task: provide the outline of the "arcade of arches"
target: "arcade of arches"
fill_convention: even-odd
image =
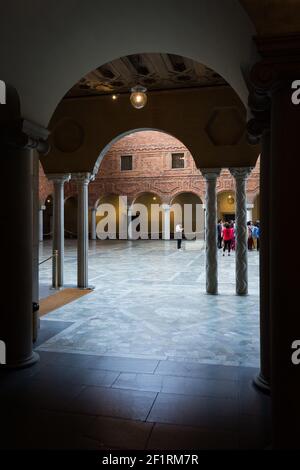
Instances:
[[[93,213],[101,203],[110,203],[114,205],[118,216],[118,196],[126,196],[129,203],[138,202],[147,205],[153,203],[168,205],[179,203],[184,209],[184,204],[193,204],[193,221],[194,225],[196,218],[196,204],[205,205],[205,179],[197,168],[192,156],[186,147],[175,138],[164,133],[156,131],[140,131],[122,138],[113,144],[105,156],[94,180],[89,183],[89,228],[90,236],[96,237],[92,230],[92,223]],[[235,187],[234,178],[228,169],[223,169],[217,181],[217,213],[218,219],[227,220],[235,220]],[[39,176],[40,180],[39,198],[41,214],[40,223],[41,240],[50,233],[50,222],[52,218],[52,207],[53,185],[46,177],[40,164]],[[71,179],[65,186],[65,236],[77,237],[77,186]],[[259,216],[259,158],[247,179],[246,187],[247,209],[247,221],[259,221]],[[121,171],[121,157],[130,155],[133,160],[133,169],[128,171]],[[184,159],[184,168],[172,168],[172,158],[173,154],[181,154]],[[171,237],[174,233],[173,211],[170,215],[171,231]],[[204,227],[202,223],[200,235],[204,236]],[[160,239],[162,236],[162,221],[160,221]],[[96,215],[96,224],[101,217]]]
[[[13,448],[42,446],[108,449],[163,448],[299,448],[299,365],[290,358],[300,333],[300,317],[297,312],[299,251],[284,240],[278,221],[297,219],[300,105],[291,97],[300,80],[300,35],[299,6],[294,0],[153,0],[146,13],[135,0],[107,2],[70,0],[48,3],[29,0],[25,2],[4,2],[0,17],[1,53],[0,102],[1,171],[11,184],[1,186],[3,228],[1,232],[2,264],[6,269],[0,299],[0,391],[2,431],[0,446]],[[128,197],[122,219],[128,229],[128,239],[98,240],[103,220],[99,207],[104,204],[120,210],[118,195]],[[134,205],[141,202],[148,207],[155,200],[161,208],[156,240],[146,240],[152,225],[147,215],[139,240],[132,240],[130,229],[135,216]],[[192,231],[199,235],[195,240],[184,240],[181,251],[173,240],[176,213],[171,206],[182,207],[192,204]],[[235,251],[223,257],[217,243],[217,219],[235,220]],[[45,295],[50,303],[65,297],[69,287],[88,294],[39,318],[38,301]],[[247,220],[260,221],[260,252],[247,250]],[[139,110],[132,106],[131,90],[138,85],[146,88],[147,104]]]

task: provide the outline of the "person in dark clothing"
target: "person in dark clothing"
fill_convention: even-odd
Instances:
[[[177,249],[181,250],[182,238],[183,232],[183,228],[181,224],[177,224],[175,230],[177,237],[178,235],[177,242]]]
[[[252,234],[254,249],[255,247],[258,252],[259,250],[259,244],[260,230],[260,226],[259,221],[256,221],[252,228]]]
[[[252,228],[252,224],[250,221],[247,224],[248,236],[248,250],[251,251],[253,250],[253,243]]]
[[[217,243],[218,249],[221,249],[222,247],[222,243],[223,239],[222,234],[222,220],[219,220],[217,226]]]

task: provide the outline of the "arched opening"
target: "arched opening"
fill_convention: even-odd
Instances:
[[[236,205],[235,200],[235,195],[234,191],[223,191],[219,193],[218,192],[217,201],[217,209],[218,219],[222,219],[224,221],[229,222],[235,220]]]
[[[94,206],[95,199],[101,195],[93,212],[98,238],[90,251],[78,241],[79,266],[89,258],[92,272],[91,280],[97,287],[93,295],[93,304],[86,298],[81,322],[66,339],[56,338],[48,346],[54,350],[62,339],[65,349],[88,354],[162,360],[191,361],[219,366],[237,365],[258,366],[258,319],[249,318],[247,310],[243,318],[251,324],[246,333],[240,331],[239,316],[242,303],[235,295],[235,268],[227,264],[220,268],[220,293],[230,293],[230,309],[204,295],[206,285],[206,263],[204,243],[192,243],[188,239],[183,241],[183,251],[173,239],[175,219],[170,206],[177,205],[182,211],[184,227],[187,205],[191,207],[191,232],[204,236],[204,216],[197,227],[198,206],[203,202],[207,182],[199,169],[212,168],[212,162],[232,162],[233,166],[243,166],[253,153],[245,142],[245,129],[246,111],[241,102],[223,79],[205,66],[199,68],[202,79],[208,76],[207,86],[200,86],[197,75],[194,88],[187,72],[187,58],[168,57],[174,70],[174,83],[189,82],[189,86],[178,89],[165,82],[160,75],[154,90],[148,82],[148,102],[145,108],[138,111],[131,106],[128,91],[130,85],[114,75],[115,61],[106,64],[82,79],[70,92],[57,111],[52,122],[52,140],[54,153],[62,158],[55,163],[60,166],[65,158],[68,162],[70,173],[92,174],[95,179],[88,184],[91,197],[89,206]],[[129,214],[136,203],[146,208],[146,219],[139,222],[138,242],[121,239],[118,234],[121,225],[119,195],[127,197],[127,211],[121,222],[133,222],[142,213]],[[144,68],[148,54],[120,58],[122,64],[130,62],[128,70]],[[154,203],[161,206],[156,240],[152,242],[152,218],[151,207]],[[66,312],[65,319],[77,321],[82,311],[77,306]],[[228,210],[220,199],[222,217],[234,218],[235,208]],[[108,205],[112,207],[116,217],[116,224],[112,231],[108,213]],[[151,78],[150,73],[139,76],[143,84]],[[83,189],[77,176],[78,194],[83,195]],[[228,310],[237,312],[237,316],[229,319]],[[227,181],[220,188],[232,188]],[[235,335],[228,334],[229,328],[234,328]],[[136,82],[137,78],[135,73],[129,77]],[[105,74],[112,77],[105,83]],[[48,159],[47,164],[51,165],[54,160]],[[112,99],[115,91],[118,99]],[[54,312],[52,319],[58,318]]]
[[[121,57],[98,67],[74,85],[55,113],[51,123],[54,154],[61,155],[61,160],[56,159],[57,166],[71,154],[75,159],[68,158],[68,164],[76,166],[76,171],[92,174],[95,178],[89,185],[90,194],[100,198],[96,204],[96,227],[104,221],[101,234],[110,231],[106,208],[100,213],[101,205],[113,207],[116,217],[115,233],[107,238],[117,239],[120,226],[119,195],[128,197],[127,210],[138,203],[146,207],[148,220],[140,222],[140,238],[150,238],[152,225],[151,206],[158,203],[161,207],[157,232],[159,240],[157,244],[158,254],[167,256],[168,250],[176,251],[176,244],[169,241],[174,235],[174,213],[168,210],[173,203],[182,209],[183,223],[187,212],[186,205],[191,207],[191,232],[204,235],[204,214],[203,210],[199,230],[197,224],[198,206],[202,205],[206,184],[199,168],[211,168],[211,161],[222,157],[226,163],[249,158],[252,151],[247,144],[244,153],[246,111],[244,105],[223,77],[205,65],[197,63],[189,58],[172,54],[146,52]],[[138,81],[147,88],[148,102],[144,109],[138,111],[131,106],[129,96],[131,87]],[[224,219],[235,217],[234,194],[228,191],[219,195],[219,211]],[[135,263],[144,273],[155,270],[155,258],[149,257],[149,265],[145,266],[138,258]],[[202,271],[194,273],[195,277],[204,280],[204,253],[200,252],[198,261]],[[171,265],[166,257],[165,266],[158,267],[167,279],[175,277],[174,273],[167,272]],[[134,268],[124,276],[138,281],[144,276]],[[128,242],[131,248],[135,245],[143,250],[144,245],[143,240],[137,244]],[[105,248],[115,250],[115,243],[106,243]],[[129,216],[131,221],[140,216],[139,212]],[[141,251],[143,262],[148,256],[147,247],[145,254]],[[190,352],[186,349],[182,356],[191,357]],[[194,354],[201,355],[200,346]],[[195,279],[189,278],[186,283],[193,283]],[[48,159],[47,164],[51,165],[54,160]],[[98,127],[101,118],[101,133]],[[128,264],[132,269],[132,259]],[[113,267],[114,275],[118,267]],[[125,242],[124,251],[128,250]]]
[[[133,3],[118,4],[118,17],[115,5],[93,2],[93,8],[83,10],[77,9],[68,22],[60,23],[57,18],[64,18],[70,8],[60,2],[48,11],[42,28],[22,34],[22,26],[16,38],[14,25],[26,24],[22,19],[23,9],[8,8],[2,32],[10,45],[9,56],[20,58],[18,64],[8,65],[5,76],[20,91],[23,116],[45,126],[59,100],[76,80],[90,70],[96,72],[99,64],[108,64],[112,57],[136,56],[137,47],[144,51],[171,51],[181,57],[189,57],[209,66],[218,80],[218,72],[233,86],[243,103],[247,104],[248,90],[243,76],[256,59],[252,40],[255,30],[239,1],[223,2],[216,0],[195,1],[191,8],[178,0],[166,3],[154,1],[146,14]],[[126,258],[123,251],[102,256],[99,290],[95,293],[92,312],[80,303],[81,309],[62,310],[53,314],[52,319],[62,319],[57,315],[73,315],[72,335],[69,330],[44,345],[48,352],[58,346],[59,352],[75,351],[103,355],[137,356],[143,352],[151,356],[143,372],[176,375],[184,366],[170,364],[173,358],[205,363],[205,367],[186,367],[181,385],[169,379],[169,388],[184,391],[190,375],[202,378],[208,364],[241,365],[244,359],[257,359],[251,347],[251,338],[257,338],[256,330],[250,332],[254,320],[245,321],[246,310],[242,307],[243,300],[232,297],[230,307],[223,297],[224,308],[210,298],[199,294],[203,284],[204,257],[179,258],[176,251],[163,259],[159,250],[152,249]],[[182,99],[180,111],[166,97],[163,108],[169,112],[161,113],[164,90],[153,99],[148,115],[131,111],[132,121],[126,119],[121,123],[115,117],[124,113],[110,109],[110,96],[114,90],[108,82],[108,94],[102,100],[99,115],[93,114],[99,103],[92,98],[94,108],[89,111],[83,101],[69,121],[64,117],[53,130],[54,153],[58,158],[50,158],[45,162],[50,173],[95,172],[96,148],[103,148],[100,138],[106,143],[133,128],[161,128],[178,137],[188,146],[200,165],[202,157],[211,165],[251,163],[251,158],[241,151],[246,113],[237,102],[228,98],[228,86],[224,85],[225,101],[217,104],[218,86],[206,85],[211,107],[206,114],[199,98],[191,114],[195,116],[194,126],[186,125],[186,133],[177,133],[189,113],[182,112],[188,99]],[[115,406],[113,384],[122,387],[122,380],[128,381],[128,370],[125,379],[121,369],[111,380],[109,392],[97,391],[85,387],[76,403],[79,407],[88,402],[96,416],[99,412],[99,395],[103,414],[118,410],[120,417],[159,421],[170,424],[170,410],[178,411],[178,417],[171,416],[172,424],[211,426],[217,431],[222,430],[226,417],[235,437],[241,429],[231,422],[241,422],[235,411],[233,421],[227,414],[226,401],[218,403],[221,386],[215,383],[213,398],[172,397],[156,393],[166,391],[166,380],[160,382],[154,396],[125,392],[117,392],[125,407]],[[143,77],[148,87],[155,78],[136,57],[131,61],[136,81]],[[176,85],[191,82],[188,71],[192,69],[173,57],[172,70],[182,75],[180,80],[175,79]],[[244,375],[229,370],[230,385],[223,388],[236,403],[237,379]],[[239,333],[232,324],[234,310],[242,320],[243,340],[231,347]],[[187,388],[197,395],[202,386],[190,380]],[[29,9],[32,23],[37,25],[41,10],[35,7],[37,16]],[[62,114],[73,105],[73,99],[64,101]],[[153,24],[157,24],[159,10],[161,27],[153,35]],[[81,79],[81,90],[90,90],[90,84]],[[41,54],[39,36],[44,37],[43,46],[47,54]],[[218,367],[212,378],[225,377]],[[229,118],[235,127],[231,135],[227,126]],[[170,115],[173,119],[173,126],[163,126]],[[188,134],[194,138],[195,146],[183,137]],[[85,364],[99,365],[90,356]],[[108,370],[113,361],[102,359]],[[126,105],[129,96],[123,96],[119,101]],[[208,418],[207,409],[212,410],[213,419]],[[114,72],[107,68],[106,79]],[[185,96],[191,100],[190,86]],[[101,336],[90,338],[101,329]],[[3,58],[9,57],[5,46]],[[159,260],[154,270],[152,260]],[[151,427],[154,435],[159,425]],[[122,82],[116,73],[115,82]],[[142,400],[144,412],[139,413]],[[114,191],[115,182],[112,178],[111,186]],[[203,336],[203,326],[209,325]],[[201,147],[204,141],[209,149]],[[183,189],[179,185],[173,192]],[[24,259],[28,266],[32,261]],[[149,443],[150,434],[144,441]],[[64,136],[72,137],[66,142]]]
[[[70,238],[68,239],[77,238],[77,220],[78,202],[77,197],[73,196],[69,196],[65,201],[64,205],[65,225],[65,238]]]
[[[171,202],[171,206],[174,206],[174,210],[171,211],[171,215],[170,219],[171,223],[171,233],[174,238],[175,227],[174,220],[176,218],[179,207],[182,215],[183,224],[184,230],[184,236],[187,237],[192,231],[197,237],[197,239],[204,239],[204,218],[203,203],[199,195],[191,192],[181,192],[173,197]]]

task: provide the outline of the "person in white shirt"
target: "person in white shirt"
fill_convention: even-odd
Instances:
[[[177,224],[175,228],[175,230],[176,234],[180,234],[182,235],[178,238],[177,239],[177,249],[181,249],[182,238],[183,228],[181,224]]]

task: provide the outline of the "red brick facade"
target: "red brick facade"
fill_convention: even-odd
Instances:
[[[99,171],[94,181],[89,184],[89,203],[90,207],[94,206],[101,197],[109,195],[127,195],[129,203],[133,201],[141,194],[147,192],[154,193],[165,203],[170,204],[176,195],[185,192],[191,192],[198,196],[204,203],[205,197],[205,180],[197,168],[189,151],[183,144],[173,137],[163,133],[154,131],[141,131],[124,137],[112,145],[102,161]],[[259,192],[259,159],[247,182],[247,202],[253,204]],[[217,192],[234,191],[234,180],[228,170],[224,169],[217,183]],[[40,175],[40,202],[44,201],[48,195],[52,193],[53,188],[52,183],[48,182],[41,168]],[[172,169],[172,153],[184,153],[185,169]],[[120,159],[122,155],[132,155],[133,169],[129,171],[121,171]],[[65,197],[76,196],[76,184],[72,182],[65,184]]]

